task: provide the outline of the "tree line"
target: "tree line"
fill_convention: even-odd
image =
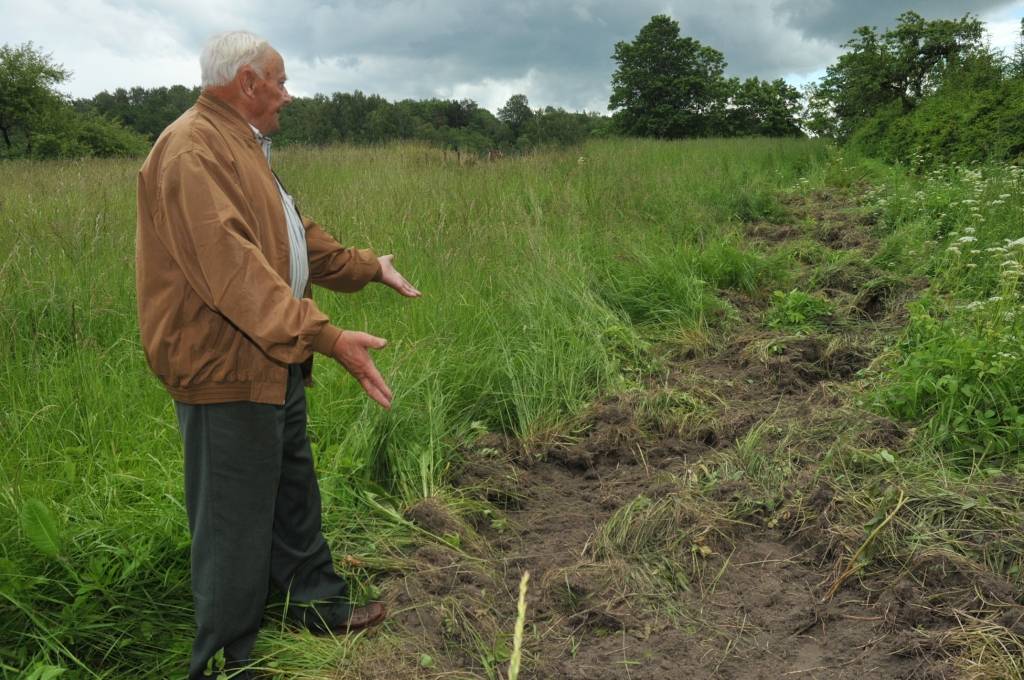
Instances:
[[[1007,58],[986,45],[983,23],[969,14],[959,19],[930,21],[911,11],[898,16],[894,29],[859,27],[823,79],[800,91],[782,80],[726,77],[724,54],[681,33],[678,23],[666,15],[654,15],[633,40],[615,44],[610,116],[552,108],[532,109],[525,94],[514,94],[494,115],[471,100],[391,100],[358,91],[297,98],[281,112],[280,144],[374,144],[397,140],[415,140],[467,152],[516,152],[549,145],[570,146],[594,136],[621,135],[666,138],[810,135],[833,138],[890,161],[924,157],[938,161],[1018,158],[1024,151],[1024,34],[1015,54]],[[143,155],[162,129],[196,101],[200,89],[181,86],[120,89],[73,101],[56,89],[71,73],[31,43],[0,47],[0,158]]]
[[[525,95],[516,95],[495,115],[468,99],[458,101],[441,99],[389,101],[378,95],[356,91],[349,93],[318,94],[311,97],[297,97],[281,111],[281,131],[275,135],[275,144],[326,145],[336,143],[374,144],[397,140],[418,140],[453,149],[478,152],[493,150],[508,151],[542,145],[573,145],[607,123],[608,118],[586,113],[571,113],[559,108],[530,109]],[[172,121],[196,101],[201,89],[178,86],[167,87],[118,89],[74,102],[76,110],[118,121],[152,141]],[[525,115],[517,107],[525,108]]]
[[[828,69],[824,78],[808,90],[806,125],[813,133],[833,138],[883,160],[927,168],[941,163],[995,160],[1017,162],[1024,160],[1024,18],[1014,54],[1006,56],[987,45],[983,23],[969,14],[954,20],[927,20],[912,11],[899,15],[895,27],[881,32],[871,27],[860,27],[844,46],[846,51]]]

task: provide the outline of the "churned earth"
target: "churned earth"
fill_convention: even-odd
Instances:
[[[839,473],[855,474],[859,456],[897,453],[913,434],[902,426],[858,407],[856,382],[905,322],[905,303],[925,283],[900,279],[869,264],[876,245],[873,219],[856,205],[856,192],[831,191],[790,199],[784,224],[745,224],[746,236],[764,253],[787,248],[809,256],[792,275],[803,290],[815,290],[834,310],[814,328],[798,332],[765,324],[769,296],[720,291],[729,304],[724,331],[672,339],[659,347],[660,363],[637,388],[595,404],[570,430],[527,445],[490,433],[466,447],[454,477],[457,498],[423,500],[405,513],[406,519],[436,538],[406,556],[406,568],[385,580],[384,591],[392,612],[386,635],[395,644],[371,646],[343,672],[346,677],[506,677],[521,575],[529,571],[522,678],[582,679],[963,678],[953,660],[964,626],[991,625],[1024,635],[1024,594],[1006,580],[941,550],[920,549],[909,563],[867,567],[879,532],[901,512],[908,500],[894,489],[886,510],[867,524],[854,522],[855,501],[844,495]],[[992,494],[1014,494],[1013,484],[993,481]]]

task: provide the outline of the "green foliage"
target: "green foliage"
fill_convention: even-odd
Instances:
[[[129,89],[118,88],[112,93],[104,91],[89,99],[77,100],[74,107],[83,112],[93,112],[111,120],[118,120],[128,128],[144,136],[151,142],[172,122],[194,103],[201,90],[197,87],[187,88],[181,85],[176,85],[169,87],[156,87],[152,88],[134,87]]]
[[[727,82],[723,75],[726,64],[722,53],[689,37],[681,37],[679,23],[664,15],[655,15],[632,42],[619,41],[614,48],[613,59],[618,66],[612,77],[612,91],[608,108],[619,110],[614,117],[621,130],[630,135],[671,138],[708,136],[721,127],[717,121],[723,116],[727,94]]]
[[[938,166],[920,176],[890,175],[884,195],[876,196],[881,221],[889,232],[877,260],[890,262],[894,269],[929,277],[931,293],[911,307],[911,319],[901,339],[884,361],[885,373],[877,377],[871,403],[884,412],[915,424],[920,430],[922,443],[941,452],[947,459],[968,470],[978,466],[1011,468],[1021,463],[1020,448],[1024,440],[1024,378],[1020,353],[1022,331],[1020,282],[1024,273],[1020,250],[1024,241],[1019,190],[1024,172],[1017,166]]]
[[[513,136],[518,137],[521,133],[523,129],[533,118],[533,112],[530,108],[527,96],[523,94],[516,94],[511,96],[504,106],[498,110],[497,117],[511,129]]]
[[[879,34],[874,27],[863,26],[855,30],[855,37],[843,46],[848,50],[827,70],[825,78],[812,90],[811,109],[816,133],[846,139],[865,121],[880,111],[896,108],[903,113],[908,113],[935,91],[948,71],[956,69],[965,58],[984,51],[983,24],[969,14],[958,20],[926,20],[914,12],[905,12],[898,17],[896,27]]]
[[[885,106],[863,121],[850,137],[850,146],[861,152],[887,161],[912,165],[920,171],[943,163],[1014,159],[1024,153],[1024,78],[1004,78],[1002,62],[993,55],[985,53],[965,59],[960,68],[947,74],[942,85],[909,113],[896,103]]]
[[[38,499],[32,498],[26,500],[21,510],[21,526],[26,537],[36,549],[48,557],[54,558],[60,555],[61,549],[61,540],[57,522],[50,508]]]
[[[1009,65],[1009,74],[1014,78],[1024,78],[1024,18],[1021,18],[1020,29],[1017,42],[1014,53]]]
[[[800,333],[806,333],[823,330],[833,311],[833,305],[827,300],[818,296],[794,289],[785,293],[776,289],[772,294],[771,305],[765,313],[765,324],[772,328],[782,329]]]
[[[31,157],[38,159],[71,158],[90,156],[97,157],[142,157],[149,151],[149,144],[146,138],[114,121],[93,113],[76,114],[69,108],[65,108],[57,119],[43,130],[32,135]]]
[[[0,140],[3,144],[0,157],[9,157],[32,154],[33,135],[57,112],[66,105],[63,95],[56,90],[56,86],[65,81],[72,74],[61,65],[54,63],[49,55],[44,53],[29,42],[15,47],[5,44],[0,47]]]
[[[0,46],[0,141],[0,157],[28,157],[40,159],[92,156],[106,157],[144,155],[148,150],[147,140],[114,120],[91,111],[78,112],[55,87],[70,76],[70,72],[38,50],[30,42],[15,48]]]
[[[1020,299],[995,296],[991,301],[959,310],[947,315],[925,302],[914,306],[910,323],[892,358],[884,385],[877,390],[875,403],[886,412],[905,420],[923,423],[932,442],[966,468],[1019,463],[1021,447],[1024,443],[1024,363],[1020,358],[1024,326],[1018,313]]]
[[[740,136],[799,137],[804,135],[799,123],[801,111],[801,93],[780,78],[769,82],[755,77],[746,79],[742,83],[734,79],[730,81],[731,99],[726,115],[726,127],[731,135]]]
[[[664,15],[655,15],[632,42],[621,41],[615,45],[613,57],[618,66],[613,76],[609,109],[618,109],[613,118],[617,128],[628,135],[667,138],[722,136],[804,136],[798,121],[800,110],[800,93],[781,79],[769,82],[755,77],[742,81],[724,78],[725,61],[722,53],[689,37],[681,37],[679,23]]]
[[[634,323],[689,327],[702,325],[720,306],[706,284],[689,268],[669,258],[659,257],[656,252],[645,250],[622,255],[621,259],[604,264],[604,270],[599,276],[597,285],[599,294],[610,305],[626,314]]]
[[[531,110],[525,95],[514,95],[496,117],[470,100],[406,100],[390,102],[380,96],[355,92],[297,98],[281,111],[282,130],[274,136],[278,145],[298,144],[322,146],[335,143],[378,144],[402,140],[419,140],[441,147],[482,155],[494,151],[530,150],[537,147],[578,145],[608,120],[592,114],[574,113],[551,107],[535,111]],[[116,120],[152,140],[171,122],[194,103],[200,90],[174,86],[170,87],[118,89],[111,93],[103,92],[88,100],[80,100],[75,103],[76,110],[99,114],[110,120]],[[49,155],[72,155],[67,152]]]
[[[710,285],[717,287],[739,290],[752,295],[760,290],[767,282],[774,280],[778,273],[772,269],[768,260],[757,253],[747,250],[727,241],[709,243],[703,248],[689,254],[687,259],[692,258],[699,277]]]

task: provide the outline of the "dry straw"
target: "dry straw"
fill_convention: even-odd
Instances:
[[[516,680],[520,670],[522,651],[522,645],[526,613],[526,600],[527,586],[529,579],[529,572],[525,571],[520,581],[518,605],[517,606],[517,617],[514,629],[513,649],[510,660],[509,673],[509,680]]]

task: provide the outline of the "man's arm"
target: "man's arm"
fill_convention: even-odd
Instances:
[[[356,292],[372,280],[387,285],[403,296],[417,298],[421,295],[393,266],[394,255],[377,256],[369,249],[361,250],[343,247],[313,220],[303,217],[307,240],[307,248],[309,255],[311,282],[341,292]]]
[[[355,292],[361,289],[369,282],[376,279],[380,273],[380,265],[377,257],[371,249],[345,248],[315,222],[308,218],[302,218],[305,229],[310,272],[310,282],[340,292]]]

